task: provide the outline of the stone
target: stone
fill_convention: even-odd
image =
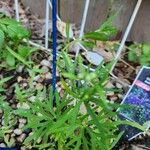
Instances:
[[[49,72],[45,74],[45,78],[47,79],[51,79],[52,77],[51,72],[50,74]]]
[[[35,98],[37,98],[35,96],[31,96],[28,100],[32,102],[35,102]]]
[[[22,134],[22,130],[20,129],[15,129],[14,132],[16,135],[21,135]]]
[[[115,101],[118,100],[118,97],[114,96],[110,98],[111,101]]]
[[[18,141],[22,143],[25,139],[26,138],[26,134],[24,133],[20,135],[17,139]]]
[[[17,81],[18,83],[22,81],[24,79],[20,76],[18,76]]]
[[[23,128],[25,124],[23,123],[19,123],[18,128],[21,129]]]
[[[38,90],[42,90],[44,88],[42,84],[41,83],[37,83],[36,86],[37,91]]]
[[[49,72],[49,68],[46,66],[42,66],[42,68],[41,68],[44,72],[45,73]]]
[[[84,115],[87,113],[87,110],[83,102],[80,107],[80,113]]]
[[[6,145],[4,143],[0,143],[0,147],[6,147]]]
[[[33,80],[36,81],[38,81],[40,79],[40,75],[36,75],[38,76],[35,76]]]
[[[123,99],[123,95],[122,94],[118,94],[118,98],[121,99]]]
[[[28,104],[24,102],[25,103],[20,104],[20,103],[17,104],[17,108],[28,109],[30,109],[30,106]]]
[[[20,65],[17,69],[17,72],[20,73],[23,71],[24,67],[25,66]]]
[[[43,66],[45,66],[50,68],[51,65],[49,61],[45,59],[43,60],[42,60],[40,64]]]
[[[109,96],[113,96],[115,93],[112,91],[108,91],[106,95]]]
[[[102,63],[104,59],[102,56],[97,53],[93,52],[87,51],[85,54],[86,59],[92,64],[97,66],[101,64],[102,64]]]
[[[26,147],[24,146],[20,148],[22,149],[20,150],[26,150]]]
[[[116,83],[116,87],[120,89],[124,88],[123,87],[120,83]]]
[[[24,124],[28,121],[25,119],[21,118],[20,117],[19,122]]]
[[[106,85],[105,87],[108,88],[114,88],[114,85],[109,81]]]
[[[24,88],[28,86],[28,84],[27,83],[23,83],[22,86]]]
[[[15,137],[15,133],[13,133],[12,132],[11,137]]]

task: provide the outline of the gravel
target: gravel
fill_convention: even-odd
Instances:
[[[19,135],[23,134],[22,133],[22,130],[17,128],[17,129],[14,130],[14,134]]]
[[[50,68],[51,65],[49,61],[45,59],[43,60],[42,60],[40,64],[43,66],[45,66]]]

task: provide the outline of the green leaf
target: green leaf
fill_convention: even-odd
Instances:
[[[5,38],[4,32],[0,29],[0,48],[1,48],[4,42],[4,38]]]
[[[11,54],[13,56],[25,65],[29,67],[30,69],[30,65],[29,65],[27,61],[26,63],[26,60],[18,54],[12,50],[12,49],[7,46],[6,48]]]
[[[7,29],[8,36],[14,40],[15,39],[19,39],[28,38],[29,36],[29,32],[23,27],[19,25],[16,25],[12,24],[8,26]]]
[[[145,55],[150,55],[150,44],[144,44],[142,46],[144,56]]]
[[[129,51],[128,56],[129,61],[137,62],[137,57],[135,52],[131,51]]]
[[[120,139],[124,133],[125,132],[123,132],[119,133],[119,134],[112,144],[110,150],[113,149]]]
[[[29,55],[30,51],[30,47],[26,46],[21,46],[21,44],[18,48],[18,52],[20,55],[21,56],[24,58],[25,58]]]
[[[14,56],[13,56],[8,52],[6,57],[6,61],[9,66],[14,67],[15,65],[15,60]]]
[[[89,32],[91,33],[86,33],[84,36],[84,38],[89,39],[95,40],[106,41],[108,40],[108,35],[106,33],[102,32]]]
[[[16,25],[17,26],[19,24],[16,20],[8,18],[3,18],[1,19],[0,20],[0,24],[9,25]]]

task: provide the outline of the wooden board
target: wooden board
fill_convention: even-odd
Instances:
[[[86,27],[86,31],[96,30],[106,19],[109,14],[109,10],[113,11],[114,12],[118,12],[119,10],[119,14],[114,22],[118,29],[123,34],[132,14],[133,11],[137,0],[114,0],[114,2],[112,6],[111,4],[111,0],[91,0]],[[128,40],[140,42],[149,42],[150,40],[150,11],[150,0],[143,0],[143,2],[135,22]],[[85,0],[59,0],[59,13],[62,19],[63,20],[67,22],[68,21],[75,24],[80,27]],[[45,15],[45,0],[22,0],[25,6],[30,6],[32,12],[37,15],[44,19]]]

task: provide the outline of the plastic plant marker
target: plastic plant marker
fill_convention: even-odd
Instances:
[[[86,59],[92,64],[97,66],[101,64],[102,64],[103,60],[104,60],[103,57],[95,52],[87,51],[85,54]]]
[[[120,115],[120,118],[124,120],[128,120],[136,122],[140,124],[140,125],[144,125],[145,123],[150,121],[150,67],[143,67],[139,73],[137,77],[129,90],[122,103],[123,104],[129,105],[129,107],[123,107],[118,110]],[[125,135],[128,140],[130,140],[138,136],[141,132],[140,130],[130,127],[126,126],[123,126],[121,130],[125,130],[126,131]],[[148,124],[147,127],[148,129]]]

